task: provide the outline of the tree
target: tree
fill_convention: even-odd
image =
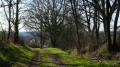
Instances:
[[[47,20],[51,19],[49,23],[49,20],[47,23],[49,30],[51,41],[51,45],[52,43],[53,47],[56,47],[57,43],[56,43],[58,38],[60,35],[60,28],[64,21],[64,17],[66,13],[64,7],[65,9],[64,3],[65,5],[65,1],[63,0],[55,1],[57,0],[53,0],[51,1],[52,3],[51,5],[49,0],[48,5],[49,3],[48,8],[49,9],[48,12],[49,10],[48,15],[50,15],[50,17],[52,17]],[[57,6],[60,5],[59,7]]]
[[[13,23],[15,32],[14,39],[14,43],[18,43],[19,39],[18,41],[19,37],[18,39],[19,36],[18,32],[19,32],[18,28],[19,20],[19,9],[20,11],[19,6],[20,0],[16,0],[16,4],[14,0],[5,0],[5,1],[7,4],[8,5],[4,5],[3,1],[4,2],[3,0],[0,1],[2,1],[4,10],[8,23],[9,27],[8,25],[8,37],[6,38],[10,39],[12,28],[12,26],[11,21]],[[6,6],[8,6],[8,13],[5,7]],[[14,18],[15,14],[14,11],[16,10],[16,18],[15,20],[15,16]],[[16,5],[16,9],[15,9],[14,9],[14,5]],[[7,15],[8,14],[10,15]]]
[[[117,27],[119,15],[120,8],[118,7],[116,13],[114,24],[114,28],[113,37],[113,43],[114,47],[113,45],[114,50],[118,49],[117,42],[116,44],[116,39]],[[118,5],[119,7],[120,5],[120,1],[118,0]]]
[[[17,32],[19,32],[18,28],[19,22],[19,0],[16,0],[16,21],[14,22],[15,28],[14,41],[15,44],[18,44],[19,38],[19,33]]]
[[[77,15],[79,15],[77,11],[77,8],[79,8],[79,4],[78,6],[79,1],[77,0],[70,0],[72,12],[75,24],[76,28],[77,40],[78,41],[77,48],[77,53],[80,54],[80,52],[82,45],[80,41],[79,28],[78,26],[80,22],[79,21],[79,16]],[[82,28],[82,25],[81,26]]]
[[[12,0],[10,0],[9,3],[9,25],[8,36],[8,40],[10,37],[11,25],[11,10],[12,4]]]
[[[94,8],[95,6],[95,10],[96,9],[102,14],[104,27],[106,39],[108,50],[110,52],[111,52],[113,48],[112,49],[111,36],[110,27],[110,23],[112,18],[112,14],[113,15],[115,11],[118,6],[117,4],[118,2],[117,1],[119,0],[112,1],[108,0],[104,1],[106,0],[99,0],[101,1],[101,5],[98,1],[94,0],[91,0],[95,3],[91,3],[93,2],[86,0],[89,2],[93,5]],[[110,3],[111,1],[112,3],[113,4]],[[102,8],[101,6],[102,4]],[[114,45],[116,45],[115,43]]]
[[[94,30],[94,28],[92,32],[91,27],[91,22],[92,14],[91,13],[92,9],[91,5],[86,5],[89,4],[89,3],[84,0],[83,1],[83,12],[85,12],[85,16],[86,20],[85,22],[87,22],[87,24],[88,32],[92,34],[91,35],[93,34]]]
[[[35,0],[37,1],[32,1],[32,4],[29,4],[30,8],[30,9],[27,10],[28,14],[27,18],[26,16],[25,19],[26,20],[25,23],[26,27],[29,31],[30,29],[30,31],[34,36],[38,36],[40,38],[41,42],[41,46],[39,47],[43,48],[44,43],[43,39],[44,41],[43,37],[44,39],[44,33],[43,35],[44,31],[44,23],[43,25],[44,19],[44,8],[43,10],[44,6],[45,5],[38,6],[44,1]],[[37,13],[36,11],[37,9]],[[35,7],[36,7],[36,8],[35,9]],[[31,9],[32,9],[32,10],[31,11]]]
[[[1,0],[2,4],[1,6],[5,9],[4,10],[5,14],[9,25],[8,28],[8,34],[7,38],[9,39],[10,38],[11,26],[11,10],[12,4],[12,0],[7,1],[9,0],[4,0],[6,1],[8,5],[4,5],[3,0]],[[7,15],[6,8],[4,7],[8,6],[9,11],[7,12],[9,12],[9,16]]]
[[[65,8],[63,5],[65,1],[61,0],[58,1],[54,0],[49,0],[51,1],[47,0],[49,1],[41,0],[40,2],[39,0],[31,2],[34,3],[30,5],[33,7],[29,10],[28,9],[29,17],[27,17],[32,19],[28,21],[33,22],[31,23],[27,23],[27,27],[34,28],[34,30],[35,30],[40,33],[37,33],[42,35],[42,34],[44,30],[47,34],[48,32],[49,38],[50,36],[51,43],[53,47],[56,47],[57,42],[56,44],[58,37],[59,39],[60,34],[60,30],[61,26],[62,25],[64,21],[64,17],[66,13],[64,8]],[[34,27],[28,24],[32,24],[36,26],[37,27]],[[37,21],[33,20],[36,19],[37,19]],[[37,11],[37,12],[34,11],[38,10]],[[34,8],[35,7],[37,8]],[[34,10],[31,10],[32,9]],[[33,15],[30,15],[31,14]],[[41,25],[43,26],[40,26]],[[40,31],[37,31],[38,30]]]

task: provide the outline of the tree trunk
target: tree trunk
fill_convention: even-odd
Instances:
[[[99,38],[99,26],[98,28],[99,24],[98,26],[99,20],[98,16],[99,18],[99,11],[98,13],[97,9],[95,9],[94,16],[94,25],[96,36],[97,41]]]
[[[114,50],[117,49],[116,36],[117,28],[117,24],[119,16],[119,9],[118,7],[117,11],[114,24],[114,28],[113,41],[113,46]]]
[[[15,26],[15,30],[14,43],[17,44],[18,44],[19,36],[18,37],[19,32],[18,34],[18,28],[19,20],[18,19],[19,15],[18,11],[19,12],[18,6],[19,4],[19,0],[17,0],[16,9],[16,19]]]
[[[54,30],[54,34],[53,37],[54,35],[53,44],[54,49],[56,46],[56,26]]]
[[[99,11],[97,11],[97,16],[96,19],[97,17],[96,21],[97,23],[96,30],[96,39],[99,40],[99,34],[100,22],[99,15]]]
[[[106,25],[105,16],[103,16],[103,21],[104,29],[104,33],[105,41],[104,39],[105,43],[107,41],[106,34]],[[102,2],[102,9],[105,13],[105,1],[104,0],[100,1]]]
[[[12,8],[11,0],[10,0],[9,5],[9,21],[8,19],[9,24],[8,35],[7,39],[8,38],[9,40],[10,36],[11,26],[10,21],[11,23],[11,6]]]
[[[81,54],[80,49],[81,49],[80,38],[78,28],[78,24],[76,22],[76,27],[77,39],[78,42],[77,47],[77,53],[80,54]]]
[[[106,2],[106,15],[107,13],[106,20],[106,27],[107,25],[106,30],[106,34],[107,42],[108,52],[111,52],[112,50],[111,38],[110,25],[111,20],[110,11],[109,12],[110,8],[110,1],[108,0]]]
[[[77,40],[78,44],[77,42],[77,53],[80,54],[81,54],[80,50],[81,50],[80,38],[78,26],[79,21],[78,20],[77,12],[76,7],[76,2],[78,2],[74,0],[73,3],[71,0],[71,3],[73,14],[75,22],[76,28]]]
[[[107,42],[108,52],[111,52],[112,50],[111,37],[110,26],[110,22],[109,18],[105,21],[107,22],[106,35]]]
[[[41,23],[41,50],[43,47],[43,41],[42,30],[42,21]]]

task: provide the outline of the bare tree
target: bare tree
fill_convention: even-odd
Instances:
[[[16,21],[14,22],[15,28],[14,41],[15,44],[18,44],[19,38],[19,32],[18,34],[19,30],[18,32],[19,19],[19,2],[21,1],[17,0],[16,1]]]
[[[96,7],[94,8],[96,9],[101,13],[103,17],[103,21],[105,33],[106,39],[108,50],[109,52],[112,51],[113,47],[112,48],[111,37],[110,26],[111,18],[112,20],[112,15],[113,15],[115,11],[118,6],[117,4],[118,2],[117,1],[119,0],[112,1],[113,2],[111,5],[110,1],[111,2],[110,0],[100,0],[101,2],[100,4],[98,1],[94,0],[92,0],[93,2],[86,0],[89,2],[94,6],[92,7]],[[114,45],[116,45],[115,43]],[[102,6],[102,7],[101,8],[101,6]]]
[[[7,3],[7,5],[4,4],[3,0],[1,0],[1,1],[3,5],[2,6],[4,9],[5,14],[9,25],[8,28],[8,34],[7,38],[9,39],[10,37],[11,25],[11,10],[12,4],[12,0],[7,1],[9,0],[5,0]],[[8,6],[9,12],[8,10],[9,15],[7,15],[7,12],[5,7]]]
[[[75,24],[76,28],[77,40],[78,41],[77,48],[77,53],[80,54],[82,52],[80,52],[82,45],[82,43],[80,41],[79,28],[78,26],[80,22],[79,19],[79,15],[77,11],[78,7],[79,9],[79,3],[78,5],[79,1],[80,0],[70,0],[72,12]],[[82,26],[81,24],[81,26],[80,29]]]
[[[114,46],[113,47],[115,50],[118,49],[117,42],[116,44],[116,39],[117,27],[119,15],[120,8],[118,7],[116,13],[114,24],[114,28],[113,37],[113,44]],[[120,5],[120,1],[118,0],[118,5],[119,7]]]

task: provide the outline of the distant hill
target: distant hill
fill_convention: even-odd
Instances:
[[[19,32],[19,35],[22,36],[31,36],[33,35],[29,32]]]

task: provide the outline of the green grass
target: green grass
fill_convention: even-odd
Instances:
[[[46,52],[43,52],[45,51],[39,48],[32,48],[35,50],[39,50],[40,52],[41,58],[42,56],[42,61],[40,65],[40,67],[56,67],[55,63],[53,61],[48,55]]]
[[[0,45],[0,67],[11,67],[9,66],[16,67],[21,67],[29,64],[29,62],[30,62],[35,50],[39,50],[40,52],[41,58],[42,58],[41,62],[42,61],[40,65],[40,67],[56,67],[55,63],[53,61],[48,55],[45,51],[47,51],[51,53],[51,54],[55,54],[59,56],[57,57],[65,64],[69,66],[67,67],[120,67],[118,66],[113,66],[113,64],[117,61],[112,61],[106,60],[104,61],[108,63],[107,64],[99,62],[89,60],[87,56],[85,55],[78,56],[70,55],[68,53],[61,50],[57,48],[46,48],[42,49],[38,48],[31,48],[27,46],[23,46],[9,45]],[[72,53],[76,52],[75,50],[71,50]]]
[[[28,64],[29,64],[29,63],[31,59],[34,54],[33,50],[32,49],[32,48],[26,46],[22,46],[10,45],[0,45],[0,66],[3,67],[9,67],[10,66],[15,67],[24,66]]]
[[[43,50],[46,50],[53,54],[57,54],[59,57],[59,58],[63,63],[68,65],[68,67],[117,67],[117,66],[113,66],[114,61],[106,61],[108,64],[103,63],[89,60],[87,57],[88,56],[81,55],[83,56],[77,56],[67,55],[69,54],[59,49],[55,48],[46,48]],[[118,67],[119,67],[120,66],[118,66]]]

